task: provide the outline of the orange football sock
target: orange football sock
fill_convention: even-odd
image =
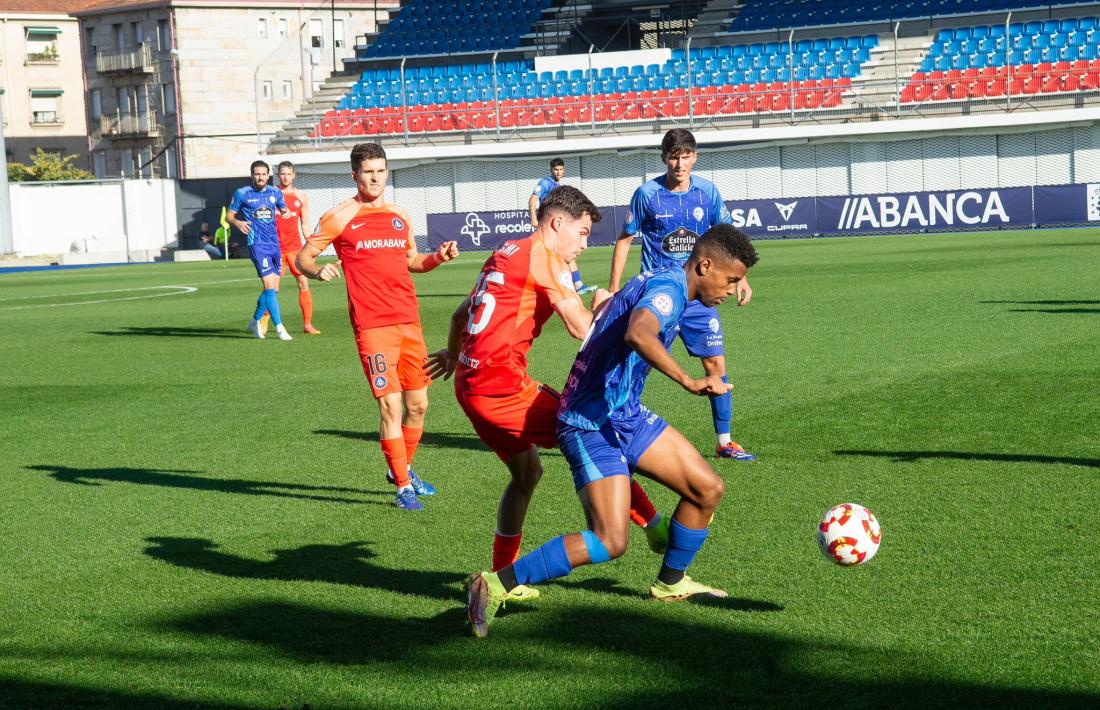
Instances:
[[[423,428],[412,428],[402,425],[402,431],[406,454],[406,460],[409,465],[412,463],[423,433]]]
[[[506,535],[496,531],[494,537],[492,555],[492,571],[495,572],[513,563],[518,558],[522,537],[522,532],[514,535]]]
[[[648,496],[638,483],[632,479],[631,482],[631,503],[630,516],[633,521],[641,527],[645,527],[653,518],[657,514],[656,510]]]
[[[312,293],[309,291],[298,291],[299,302],[303,315],[303,320],[305,325],[312,325],[312,320],[313,306]]]
[[[407,463],[405,443],[403,438],[393,438],[391,439],[382,439],[380,442],[383,454],[389,469],[393,474],[396,486],[399,488],[410,485],[407,469]]]

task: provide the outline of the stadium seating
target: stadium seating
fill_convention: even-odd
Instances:
[[[1099,90],[1100,85],[1100,23],[1095,17],[1009,24],[1007,28],[1003,25],[965,27],[941,30],[937,35],[923,63],[900,93],[902,103],[920,103],[930,101],[951,101]]]
[[[1071,2],[1048,2],[1021,0],[908,0],[904,2],[889,2],[885,0],[748,0],[728,27],[731,32],[746,32],[814,26],[863,23],[947,15],[986,13],[1027,8],[1076,4]]]
[[[391,22],[386,25],[372,44],[359,54],[360,59],[394,56],[433,55],[492,51],[517,47],[522,36],[530,32],[533,26],[541,17],[543,9],[550,6],[552,0],[409,0]]]
[[[649,121],[664,117],[703,116],[785,111],[805,111],[837,107],[879,40],[875,35],[797,41],[792,46],[779,42],[711,47],[692,50],[690,60],[684,50],[678,48],[664,64],[635,65],[536,73],[533,60],[499,62],[494,76],[492,64],[477,63],[407,67],[403,76],[400,68],[367,69],[333,111],[328,112],[312,136],[347,135],[360,130],[368,134],[391,132],[396,124],[378,120],[385,115],[413,117],[408,122],[409,132],[496,129],[498,124],[505,128],[598,122]]]

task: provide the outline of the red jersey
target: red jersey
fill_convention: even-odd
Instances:
[[[408,267],[408,252],[416,249],[409,219],[405,211],[387,202],[379,207],[369,207],[352,198],[341,203],[322,216],[316,232],[308,242],[321,250],[332,244],[342,263],[347,289],[351,321],[356,330],[408,323],[419,323],[418,304],[412,279]]]
[[[533,237],[505,242],[486,261],[471,297],[470,316],[464,331],[456,371],[456,387],[475,395],[516,394],[531,382],[527,369],[527,354],[546,321],[552,316],[555,304],[565,298],[577,298],[570,270],[562,259],[539,238]]]
[[[284,199],[290,215],[284,219],[280,213],[276,213],[275,221],[281,252],[285,254],[296,252],[301,249],[302,241],[299,226],[303,209],[308,209],[308,201],[304,193],[293,190],[283,190]],[[301,232],[308,232],[309,226],[304,224]]]

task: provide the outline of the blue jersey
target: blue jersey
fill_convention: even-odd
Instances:
[[[287,209],[282,192],[269,184],[259,191],[250,184],[235,191],[228,209],[247,220],[251,229],[247,237],[247,245],[261,244],[265,245],[272,244],[279,246],[276,223],[276,210]]]
[[[541,203],[549,194],[562,185],[562,183],[556,181],[551,177],[543,177],[537,184],[533,193],[532,193]]]
[[[642,250],[641,267],[643,272],[673,266],[682,266],[690,254],[698,237],[717,223],[732,224],[732,219],[715,185],[704,178],[691,176],[689,189],[680,193],[665,189],[666,174],[646,182],[634,192],[623,230],[626,235],[642,235]]]
[[[686,276],[682,266],[676,266],[653,272],[644,272],[627,283],[613,298],[600,314],[577,356],[562,394],[558,415],[559,421],[579,429],[594,431],[609,420],[626,421],[649,414],[641,405],[640,400],[646,377],[652,367],[623,341],[634,310],[646,309],[652,312],[660,322],[660,340],[667,349],[675,338],[687,301]]]

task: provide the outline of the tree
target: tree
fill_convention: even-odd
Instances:
[[[63,156],[37,148],[30,158],[30,164],[14,163],[8,163],[8,178],[10,182],[56,181],[66,180],[82,180],[95,179],[93,174],[71,164],[78,158],[77,154]]]

